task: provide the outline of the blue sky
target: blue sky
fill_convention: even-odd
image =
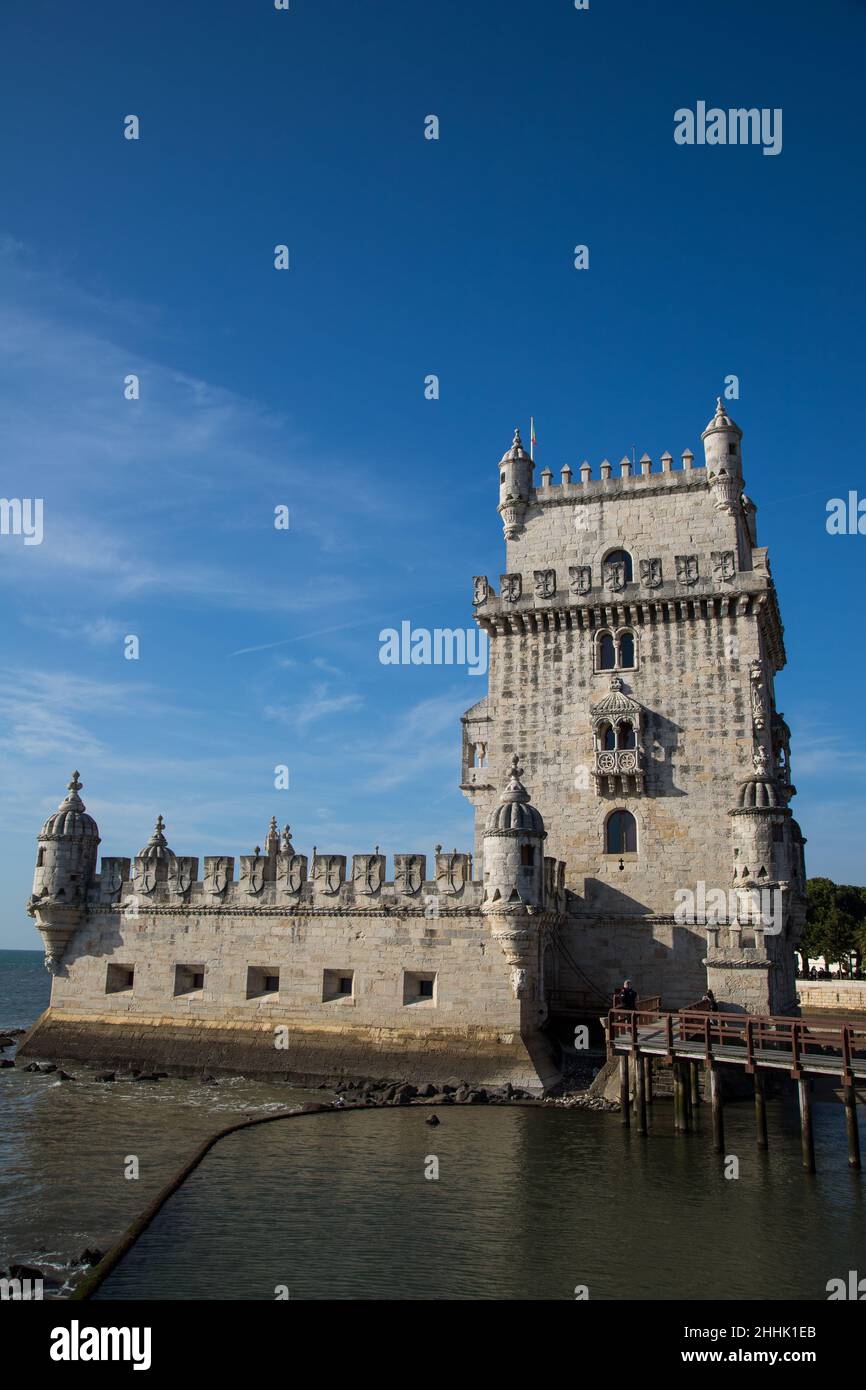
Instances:
[[[866,486],[862,456],[864,116],[859,96],[866,4],[829,0],[825,4],[592,2],[587,13],[565,0],[294,0],[284,13],[265,2],[71,6],[35,0],[7,11],[0,74],[0,417],[3,496],[45,498],[44,544],[0,536],[0,947],[38,945],[25,913],[39,826],[78,766],[108,854],[135,854],[161,811],[176,853],[249,853],[275,813],[303,851],[471,847],[471,810],[459,791],[459,716],[486,683],[452,667],[382,667],[377,634],[386,625],[467,626],[473,574],[502,570],[496,465],[514,430],[535,413],[539,462],[550,466],[694,449],[727,373],[739,376],[746,480],[779,587],[790,662],[776,689],[794,735],[792,765],[810,873],[863,882],[865,754],[856,724],[864,673],[862,595],[866,536],[828,536],[826,500]],[[674,144],[674,111],[697,104],[783,108],[783,151]],[[291,270],[273,270],[275,244],[290,246]],[[140,375],[141,400],[124,401],[123,378]],[[123,140],[123,117],[140,116],[141,139]],[[573,270],[575,244],[590,246],[590,270]],[[289,765],[290,790],[273,790],[275,764]],[[290,531],[273,530],[275,505],[290,507]],[[126,633],[140,636],[140,660],[123,659]],[[423,399],[426,374],[440,376],[440,400]],[[440,140],[422,138],[427,114],[440,117]]]

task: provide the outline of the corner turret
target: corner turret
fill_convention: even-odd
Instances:
[[[503,456],[499,464],[500,496],[498,510],[502,518],[506,540],[514,540],[520,532],[533,485],[533,461],[523,448],[519,429],[515,429],[512,447]]]
[[[716,510],[728,512],[733,515],[737,513],[743,486],[743,476],[741,450],[742,431],[726,412],[719,396],[714,416],[701,435],[704,446],[707,477],[711,489]]]
[[[542,911],[544,904],[544,879],[543,842],[546,837],[543,820],[537,809],[530,804],[530,795],[521,781],[522,771],[519,765],[519,756],[514,754],[508,781],[498,804],[489,815],[483,839],[484,889],[483,911],[507,909]]]
[[[79,793],[83,787],[76,770],[68,786],[68,792],[56,811],[46,820],[38,837],[38,852],[32,892],[26,910],[35,921],[45,944],[45,966],[53,972],[58,966],[68,943],[83,917],[88,889],[94,882],[99,835],[95,820],[87,812]]]

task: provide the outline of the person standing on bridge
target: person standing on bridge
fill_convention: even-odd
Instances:
[[[622,988],[618,991],[619,999],[619,1007],[628,1010],[634,1010],[637,1002],[637,996],[636,992],[632,987],[630,980],[626,979],[623,983]]]

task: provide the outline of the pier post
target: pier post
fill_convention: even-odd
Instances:
[[[619,1056],[620,1094],[620,1100],[622,1124],[626,1128],[630,1127],[629,1064],[628,1054],[623,1052]]]
[[[652,1055],[645,1055],[643,1059],[644,1073],[644,1087],[647,1106],[652,1106],[653,1102],[653,1088],[652,1059]]]
[[[802,1075],[797,1078],[801,1127],[802,1160],[803,1166],[807,1171],[814,1172],[815,1168],[814,1142],[812,1125],[811,1102],[808,1077]]]
[[[724,1153],[724,1120],[719,1073],[716,1065],[712,1064],[708,1069],[709,1075],[711,1106],[712,1110],[713,1140],[714,1151],[718,1153]]]
[[[684,1064],[680,1059],[675,1058],[672,1065],[674,1090],[675,1130],[681,1133],[687,1133],[689,1129],[688,1110],[688,1098],[686,1080],[684,1073]]]
[[[700,1101],[698,1063],[689,1063],[690,1089],[690,1097],[693,1120],[697,1117]]]
[[[756,1141],[758,1149],[768,1149],[766,1106],[764,1076],[756,1066],[753,1074],[756,1130]]]
[[[636,1050],[633,1054],[634,1070],[634,1101],[638,1135],[647,1135],[646,1097],[644,1063],[645,1059]]]
[[[856,1095],[854,1083],[851,1082],[843,1086],[843,1096],[845,1108],[848,1151],[848,1164],[850,1168],[859,1170],[861,1166],[860,1147],[856,1107]]]

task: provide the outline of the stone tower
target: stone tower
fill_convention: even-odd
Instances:
[[[71,937],[84,917],[87,893],[95,878],[97,850],[100,840],[96,822],[87,812],[79,793],[83,789],[76,770],[69,784],[67,794],[55,812],[46,820],[38,837],[37,859],[32,893],[27,905],[28,914],[34,918],[45,947],[45,964],[50,971],[55,970]]]
[[[597,477],[588,463],[563,467],[558,484],[545,466],[534,486],[532,464],[517,434],[499,465],[499,510],[505,538],[505,562],[498,586],[482,575],[472,581],[476,621],[490,636],[489,694],[464,714],[462,789],[476,809],[476,855],[486,847],[486,831],[515,746],[520,748],[536,800],[543,808],[549,854],[568,865],[568,921],[558,941],[556,989],[581,993],[596,1009],[628,974],[644,996],[659,994],[667,1007],[682,1007],[698,999],[707,986],[708,950],[722,950],[722,937],[708,942],[706,921],[681,922],[674,913],[685,892],[730,891],[733,859],[756,874],[763,865],[767,887],[777,883],[785,904],[785,927],[776,940],[767,932],[761,949],[772,953],[763,1006],[793,1008],[793,945],[804,908],[803,840],[790,815],[789,732],[776,707],[775,681],[786,660],[777,596],[766,549],[757,544],[756,507],[744,494],[743,432],[720,401],[703,433],[704,467],[687,447],[677,467],[671,454],[602,464]],[[759,755],[783,813],[768,817],[737,802]],[[773,856],[745,844],[756,837],[773,845]],[[762,1002],[750,989],[751,1008]]]

